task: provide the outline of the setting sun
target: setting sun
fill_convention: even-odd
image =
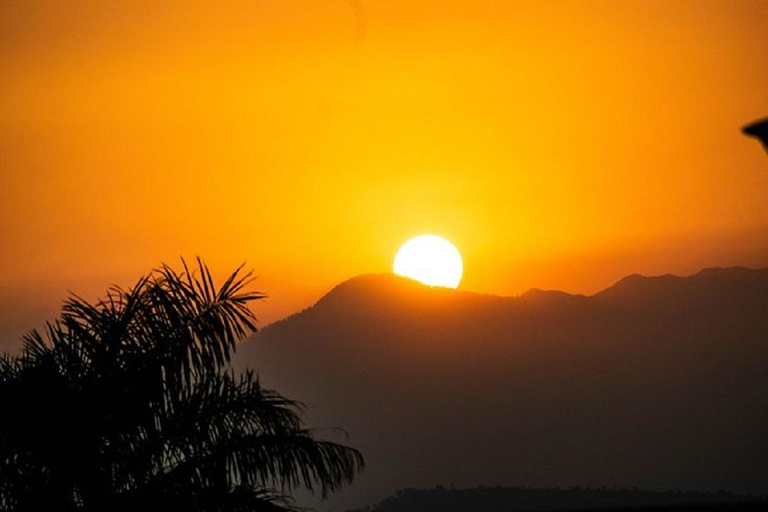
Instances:
[[[510,0],[235,0],[0,1],[0,512],[43,510],[220,510],[426,511],[658,509],[768,509],[768,203],[768,0],[564,1]]]
[[[463,269],[462,259],[456,247],[444,238],[433,235],[423,235],[414,238],[402,245],[395,258],[393,268],[395,274],[413,279],[431,286],[440,286],[452,288],[456,288],[461,280]]]

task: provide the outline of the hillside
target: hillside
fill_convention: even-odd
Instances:
[[[693,276],[627,277],[608,289],[589,297],[535,290],[517,297],[501,297],[427,287],[392,275],[361,276],[338,285],[311,308],[264,329],[239,349],[238,361],[257,369],[265,385],[306,403],[309,423],[321,427],[343,427],[349,434],[349,442],[363,451],[369,465],[360,481],[329,504],[348,508],[376,501],[402,487],[426,487],[454,482],[458,485],[611,486],[768,492],[768,371],[768,270],[707,269]]]

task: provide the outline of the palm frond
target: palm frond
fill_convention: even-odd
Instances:
[[[182,273],[164,265],[138,280],[132,288],[111,287],[103,298],[92,303],[74,294],[65,302],[60,319],[47,324],[43,334],[34,330],[25,336],[23,352],[0,357],[0,398],[9,421],[0,422],[0,510],[58,509],[63,510],[131,510],[166,503],[175,508],[204,511],[292,510],[285,493],[299,486],[331,493],[350,481],[363,466],[363,456],[352,448],[318,439],[315,432],[305,427],[300,416],[302,404],[263,387],[252,370],[236,375],[228,366],[238,341],[256,329],[256,320],[248,305],[265,295],[247,289],[254,279],[239,267],[217,288],[209,268],[198,258],[193,269],[182,259]]]

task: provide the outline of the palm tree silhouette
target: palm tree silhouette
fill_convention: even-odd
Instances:
[[[252,280],[239,268],[217,289],[206,265],[199,259],[193,273],[184,262],[180,273],[164,265],[144,277],[131,289],[110,288],[105,299],[92,303],[75,296],[66,301],[59,319],[46,325],[45,336],[36,331],[27,334],[21,354],[0,356],[0,510],[136,510],[166,506],[188,511],[264,511],[293,509],[288,493],[298,486],[317,489],[324,495],[350,482],[363,465],[362,454],[348,446],[321,440],[301,422],[300,404],[264,388],[251,370],[237,376],[228,366],[237,341],[255,330],[255,319],[247,304],[264,296],[244,289]]]

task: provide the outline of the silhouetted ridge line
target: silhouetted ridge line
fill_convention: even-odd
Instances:
[[[632,274],[621,279],[614,284],[592,295],[572,294],[564,291],[533,288],[518,296],[504,296],[438,287],[431,287],[408,278],[389,273],[359,275],[338,284],[311,306],[264,327],[267,332],[289,321],[327,307],[348,308],[350,314],[379,305],[388,308],[399,307],[414,299],[428,302],[435,301],[439,304],[447,301],[498,305],[523,304],[552,305],[569,301],[573,302],[596,299],[618,301],[626,299],[649,301],[660,295],[701,290],[709,286],[715,288],[722,283],[739,285],[750,280],[768,280],[768,269],[752,269],[744,267],[732,267],[726,268],[714,267],[702,270],[690,276],[679,276],[671,274],[652,276]]]
[[[469,298],[486,298],[502,300],[514,300],[518,297],[506,297],[425,285],[415,280],[390,273],[366,274],[353,277],[336,285],[313,305],[305,309],[264,327],[265,331],[278,328],[285,323],[311,314],[315,311],[327,308],[345,308],[351,313],[361,308],[369,308],[376,304],[391,306],[406,303],[414,298],[421,301],[444,300],[465,300]]]
[[[716,293],[753,285],[758,282],[768,282],[768,271],[764,269],[751,269],[743,267],[732,267],[730,268],[707,268],[693,275],[685,277],[668,274],[657,276],[644,276],[637,274],[633,274],[622,279],[612,286],[591,296],[595,298],[617,300],[652,301],[671,296],[687,296],[691,298],[700,298]]]
[[[396,276],[362,276],[341,284],[309,310],[262,330],[238,351],[246,363],[258,367],[264,380],[306,403],[308,420],[319,426],[342,425],[370,462],[365,477],[338,498],[344,502],[317,506],[339,510],[376,501],[394,489],[451,480],[466,488],[487,481],[501,484],[522,483],[535,487],[620,485],[650,488],[679,487],[712,490],[724,488],[743,493],[768,493],[768,393],[768,269],[715,268],[689,276],[629,277],[589,298],[536,290],[514,298],[430,288]]]

